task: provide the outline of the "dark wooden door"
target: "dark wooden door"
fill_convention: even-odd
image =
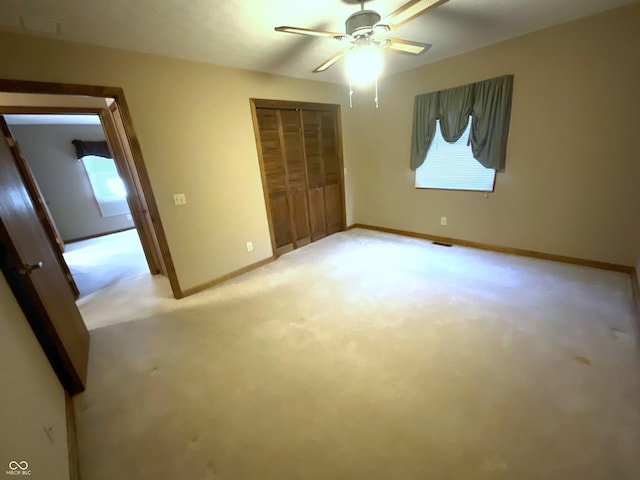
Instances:
[[[342,180],[342,175],[338,149],[336,112],[332,111],[322,111],[320,114],[320,131],[321,153],[324,175],[324,198],[325,218],[327,234],[331,234],[340,231],[344,229],[343,221]]]
[[[325,199],[324,190],[325,180],[324,167],[321,154],[320,123],[320,112],[306,110],[302,112],[305,147],[305,154],[307,167],[308,179],[309,215],[312,242],[321,238],[327,235],[327,228],[325,218]]]
[[[279,110],[282,147],[284,155],[286,178],[286,186],[289,199],[290,211],[290,220],[294,246],[295,249],[311,242],[308,216],[307,193],[307,180],[301,120],[299,110]]]
[[[63,256],[64,248],[64,243],[54,222],[48,207],[30,167],[27,162],[18,143],[13,136],[3,116],[0,116],[0,128],[12,152],[17,167],[32,201],[37,215],[56,253],[57,260],[64,273],[75,299],[79,297],[79,290]]]
[[[286,172],[280,133],[279,110],[267,108],[257,108],[256,113],[258,128],[259,142],[263,167],[263,178],[267,199],[267,206],[272,225],[272,232],[274,239],[275,253],[279,255],[293,249],[293,235],[291,225],[291,213],[286,182]]]
[[[254,124],[269,218],[274,252],[278,255],[344,229],[344,197],[338,107],[319,104],[298,104],[294,102],[267,101],[260,105],[254,104]]]
[[[77,307],[63,270],[58,262],[56,253],[39,219],[22,177],[16,166],[14,155],[6,140],[0,140],[0,261],[3,272],[20,303],[38,339],[65,388],[73,395],[85,389],[89,342],[89,335]]]

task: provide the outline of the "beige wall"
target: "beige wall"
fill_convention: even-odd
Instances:
[[[11,125],[10,129],[18,142],[37,181],[61,236],[66,241],[115,231],[135,226],[127,215],[103,217],[99,209],[86,172],[81,162],[77,159],[72,140],[100,141],[106,139],[101,125]]]
[[[381,109],[359,108],[361,134],[351,142],[366,144],[366,161],[358,163],[353,173],[355,198],[354,220],[358,222],[475,241],[635,266],[640,252],[640,211],[640,151],[637,146],[640,97],[640,57],[635,50],[640,41],[640,3],[628,7],[505,42],[383,80],[381,87]],[[506,172],[498,175],[495,192],[487,197],[482,193],[417,190],[413,187],[414,175],[409,168],[412,104],[415,95],[477,81],[505,74],[515,74],[515,81]],[[448,226],[440,227],[440,216],[448,216]]]
[[[249,97],[339,103],[348,98],[346,87],[324,83],[293,79],[148,55],[0,33],[0,78],[5,78],[116,86],[123,87],[130,108],[182,289],[193,287],[270,256],[271,249],[249,103]],[[348,168],[353,148],[350,138],[352,112],[343,107],[345,161]],[[180,207],[173,206],[172,195],[179,192],[186,193],[188,204]],[[245,246],[246,241],[254,242],[254,251],[247,254]]]
[[[8,286],[4,277],[0,274],[0,470],[3,477],[10,461],[28,461],[32,480],[67,480],[69,476],[67,446],[65,400],[64,391]],[[44,429],[49,430],[52,440],[47,435]]]
[[[183,290],[193,287],[272,255],[249,105],[249,97],[342,103],[348,223],[365,223],[585,258],[634,265],[640,236],[636,207],[640,199],[632,181],[640,175],[633,125],[637,124],[639,60],[628,48],[640,41],[635,27],[640,18],[639,4],[509,41],[383,80],[381,87],[381,109],[372,108],[371,92],[355,92],[355,109],[347,108],[347,87],[275,76],[123,51],[0,33],[0,78],[92,84],[124,87]],[[412,103],[414,95],[508,73],[516,75],[507,172],[498,176],[496,191],[487,198],[479,193],[415,190],[408,164]],[[189,204],[175,208],[172,193],[185,192]],[[244,242],[253,241],[254,251],[247,254]],[[438,225],[441,215],[449,218],[448,227]]]

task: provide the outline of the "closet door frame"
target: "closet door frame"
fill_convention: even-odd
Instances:
[[[261,144],[257,113],[256,108],[286,109],[304,111],[302,110],[329,111],[334,112],[335,117],[336,137],[336,144],[338,160],[338,169],[341,203],[341,230],[346,229],[346,211],[345,190],[341,116],[341,107],[337,104],[331,104],[278,100],[262,99],[250,98],[250,105],[254,130],[254,134],[258,156],[264,197],[273,255],[278,257],[281,253],[277,252],[275,236],[269,202],[269,198]]]

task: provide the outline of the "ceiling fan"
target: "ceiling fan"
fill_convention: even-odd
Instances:
[[[449,0],[411,0],[390,14],[383,18],[376,11],[364,9],[364,0],[361,0],[361,9],[348,17],[345,23],[345,33],[330,32],[304,28],[287,26],[275,27],[275,31],[326,38],[330,38],[349,44],[345,49],[330,58],[314,69],[313,73],[323,72],[343,58],[358,50],[367,51],[384,49],[391,52],[412,55],[418,55],[427,51],[432,46],[429,44],[388,37],[387,34],[394,29],[401,26],[444,3]],[[373,62],[373,58],[370,54],[365,61]],[[383,67],[380,59],[379,71]]]

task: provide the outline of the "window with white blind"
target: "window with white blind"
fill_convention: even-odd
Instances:
[[[470,118],[465,131],[458,141],[452,144],[445,141],[440,130],[440,121],[436,120],[436,130],[434,138],[427,153],[425,162],[415,170],[415,188],[482,191],[493,191],[495,180],[496,170],[485,168],[473,157],[469,140],[471,124]]]
[[[117,171],[114,159],[91,155],[82,156],[82,162],[88,175],[89,181],[102,216],[109,217],[123,215],[130,213],[127,201],[127,192],[124,184]]]

